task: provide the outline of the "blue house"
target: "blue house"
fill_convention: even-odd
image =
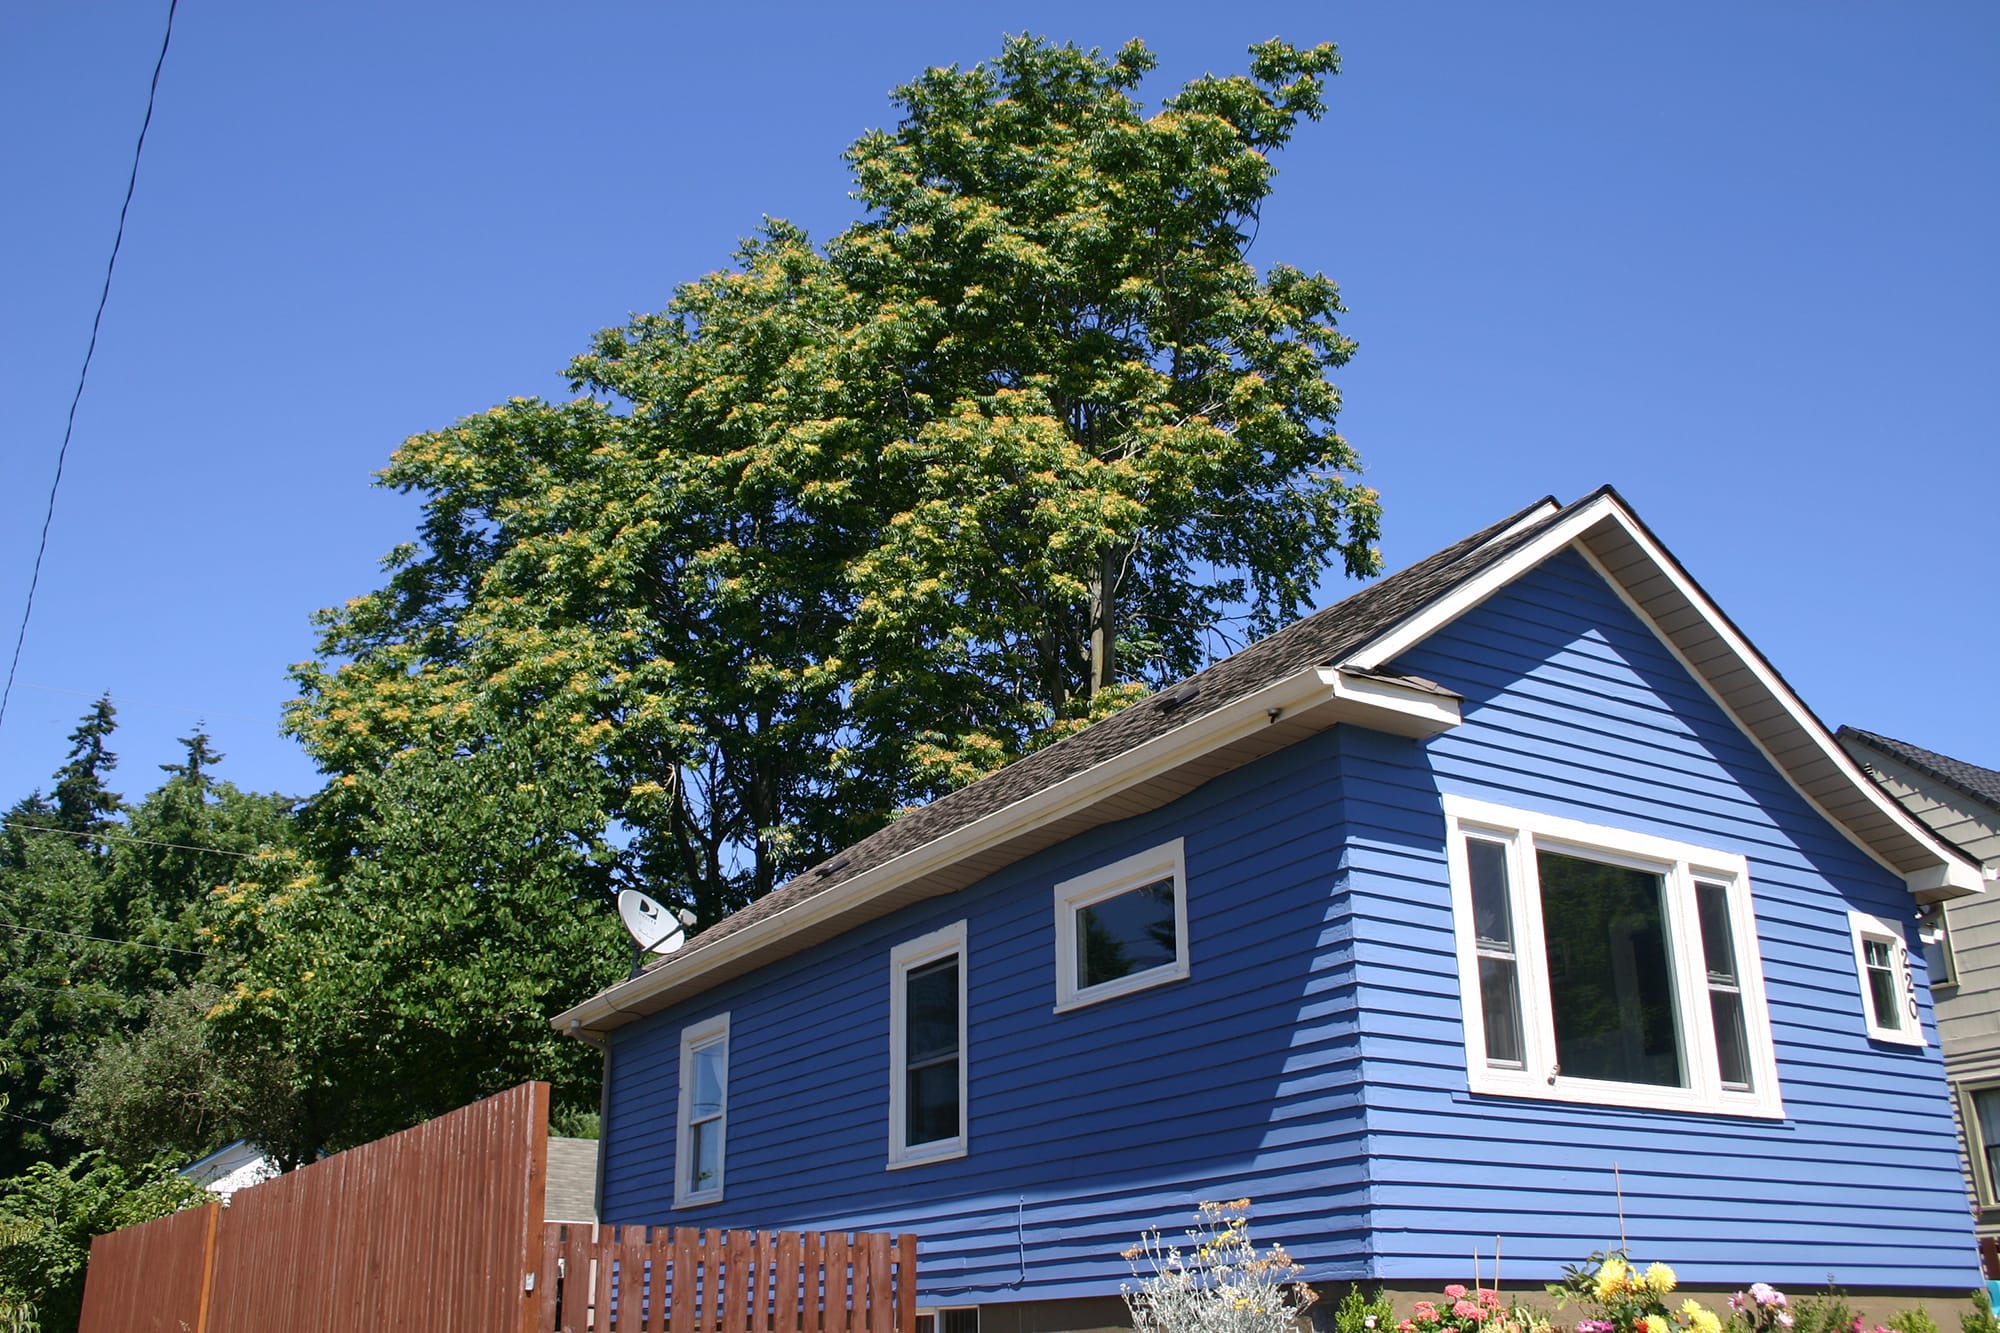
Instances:
[[[1980,868],[1937,839],[1870,781],[1614,491],[1562,506],[1548,499],[1365,589],[1126,711],[900,819],[554,1021],[607,1052],[601,1214],[607,1223],[910,1230],[923,1238],[920,1300],[948,1333],[1116,1326],[1123,1251],[1148,1227],[1179,1234],[1199,1200],[1250,1197],[1259,1239],[1281,1240],[1315,1280],[1431,1291],[1499,1255],[1507,1284],[1536,1283],[1623,1237],[1634,1257],[1670,1262],[1691,1287],[1752,1282],[1961,1297],[1979,1278],[1921,952],[1908,947],[1918,905],[1980,892]]]

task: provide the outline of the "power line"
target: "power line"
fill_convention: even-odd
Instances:
[[[17,820],[10,820],[0,827],[8,830],[19,829],[92,840],[115,840],[164,848],[183,850],[209,855],[242,859],[260,859],[262,853],[244,853],[151,839],[126,834],[72,830],[24,823]]]
[[[113,938],[60,930],[27,926],[4,922],[0,922],[0,929],[25,933],[56,936],[74,939],[101,942],[130,947],[138,947],[202,958],[221,958],[225,955],[156,944],[144,941]]]
[[[24,609],[4,690],[0,688],[0,725],[4,722],[34,602],[67,453],[79,405],[98,338],[133,195],[147,133],[153,113],[162,70],[170,42],[177,0],[170,0],[165,31],[149,89],[148,99],[106,272],[78,382],[70,409],[49,495]]]

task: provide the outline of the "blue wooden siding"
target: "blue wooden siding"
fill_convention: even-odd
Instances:
[[[1332,737],[1322,737],[1216,782],[1163,810],[1076,838],[948,898],[910,908],[615,1034],[608,1066],[605,1221],[763,1227],[855,1227],[915,1231],[923,1237],[925,1299],[954,1302],[1113,1294],[1130,1269],[1120,1255],[1148,1227],[1178,1237],[1201,1199],[1254,1198],[1258,1232],[1300,1247],[1331,1277],[1366,1274],[1361,1100],[1350,922],[1339,886],[1342,839]],[[1191,977],[1059,1015],[1055,1005],[1053,884],[1175,837],[1186,838]],[[967,924],[969,1154],[965,1158],[887,1171],[889,952],[896,944],[964,918]],[[723,1009],[732,1014],[725,1201],[674,1211],[672,1181],[679,1030]]]
[[[1809,808],[1582,560],[1564,555],[1422,645],[1399,665],[1466,694],[1466,724],[1426,745],[1343,727],[1220,779],[1162,810],[1081,836],[949,897],[911,908],[615,1033],[607,1068],[605,1220],[722,1226],[911,1229],[924,1237],[924,1300],[957,1304],[1114,1293],[1129,1271],[1118,1254],[1149,1226],[1177,1236],[1198,1200],[1251,1196],[1259,1238],[1283,1240],[1315,1279],[1453,1280],[1500,1245],[1506,1277],[1536,1282],[1618,1238],[1615,1166],[1633,1253],[1676,1263],[1687,1281],[1973,1285],[1971,1242],[1937,1051],[1873,1045],[1864,1036],[1844,913],[1851,906],[1891,921],[1910,915],[1905,889]],[[1749,858],[1787,1118],[1780,1123],[1469,1096],[1438,794],[1451,792],[1739,852]],[[1054,1006],[1053,883],[1178,836],[1187,839],[1191,978],[1058,1016]],[[967,922],[969,1154],[961,1159],[887,1171],[889,950],[960,918]],[[725,1201],[678,1211],[671,1206],[680,1029],[725,1009],[732,1017]]]
[[[1925,1050],[1867,1040],[1848,930],[1848,909],[1907,923],[1913,910],[1906,888],[1813,810],[1583,559],[1565,553],[1448,627],[1395,664],[1465,694],[1464,725],[1421,747],[1369,732],[1343,731],[1340,763],[1351,801],[1350,891],[1359,933],[1372,942],[1356,958],[1362,1008],[1387,1020],[1363,1041],[1377,1273],[1387,1279],[1431,1278],[1443,1258],[1502,1249],[1508,1273],[1537,1278],[1620,1237],[1620,1224],[1635,1256],[1671,1262],[1689,1282],[1821,1285],[1832,1272],[1841,1283],[1968,1287],[1978,1280],[1927,988],[1922,986]],[[1438,795],[1450,793],[1695,843],[1748,858],[1786,1119],[1782,1121],[1593,1108],[1468,1094]]]

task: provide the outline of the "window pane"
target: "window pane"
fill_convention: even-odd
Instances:
[[[1665,924],[1661,875],[1542,850],[1537,855],[1558,1063],[1564,1077],[1684,1087]]]
[[[979,1333],[979,1311],[977,1307],[948,1309],[943,1312],[943,1328],[940,1333]]]
[[[691,1081],[690,1118],[698,1120],[715,1116],[722,1111],[722,1082],[726,1056],[726,1043],[717,1042],[693,1051],[693,1069]]]
[[[1487,1059],[1489,1063],[1521,1064],[1523,1059],[1515,962],[1510,959],[1481,956],[1479,960],[1480,986]]]
[[[1987,1167],[1987,1183],[1990,1190],[2000,1192],[2000,1087],[1974,1089],[1971,1094],[1977,1140]]]
[[[1475,935],[1482,944],[1502,944],[1511,947],[1514,941],[1509,902],[1505,844],[1468,837],[1465,844],[1471,884]]]
[[[1732,1089],[1747,1089],[1751,1087],[1745,1023],[1741,996],[1739,992],[1716,989],[1711,991],[1710,996],[1720,1075],[1723,1085]]]
[[[907,999],[906,1028],[906,1064],[913,1065],[957,1053],[959,1026],[958,1003],[958,957],[953,956],[913,969],[906,974]]]
[[[1077,909],[1077,968],[1079,989],[1178,961],[1174,881],[1168,878]]]
[[[1865,937],[1863,944],[1871,1010],[1875,1025],[1885,1030],[1899,1031],[1903,1027],[1901,1008],[1898,1002],[1896,978],[1891,945],[1886,941]]]
[[[1700,882],[1696,887],[1706,970],[1712,979],[1735,982],[1738,976],[1733,945],[1726,886]]]
[[[958,1092],[959,1088],[958,1061],[954,1058],[907,1070],[906,1143],[916,1145],[954,1138],[959,1134]]]
[[[688,1192],[694,1193],[717,1188],[720,1184],[722,1129],[722,1121],[711,1121],[689,1126],[689,1167]]]

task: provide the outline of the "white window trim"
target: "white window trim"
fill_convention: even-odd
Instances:
[[[1470,1092],[1593,1105],[1776,1118],[1784,1117],[1746,859],[1737,855],[1620,829],[1448,795],[1443,800]],[[1686,1087],[1676,1088],[1567,1077],[1557,1069],[1541,903],[1532,853],[1539,846],[1658,873],[1663,877],[1670,967]],[[1524,1061],[1519,1069],[1490,1066],[1486,1058],[1477,946],[1464,838],[1469,831],[1507,845]],[[1696,893],[1696,881],[1725,886],[1735,949],[1752,1089],[1724,1088],[1718,1064]]]
[[[968,1149],[968,1116],[967,982],[969,963],[966,947],[966,921],[962,920],[894,947],[890,957],[891,991],[889,1128],[887,1168],[894,1169],[966,1156]],[[911,1145],[906,1142],[907,972],[953,954],[958,956],[958,1091],[959,1133],[951,1138]]]
[[[1904,932],[1895,925],[1859,911],[1849,911],[1850,933],[1864,1027],[1869,1039],[1923,1048],[1928,1043],[1923,1030]],[[1864,942],[1871,939],[1889,943],[1893,967],[1894,984],[1905,1023],[1899,1030],[1882,1027],[1876,1022],[1869,984]]]
[[[1054,885],[1056,996],[1054,1012],[1060,1013],[1190,976],[1184,839],[1179,838]],[[1172,962],[1080,989],[1077,983],[1076,936],[1078,913],[1083,908],[1170,876],[1174,886],[1176,957]]]
[[[725,1012],[682,1029],[680,1049],[674,1204],[676,1208],[720,1202],[724,1196],[728,1134],[728,1096],[730,1013]],[[718,1159],[718,1180],[713,1188],[697,1191],[689,1188],[688,1166],[690,1161],[694,1056],[697,1052],[719,1042],[723,1047],[721,1079],[722,1110],[716,1121],[721,1126]]]

